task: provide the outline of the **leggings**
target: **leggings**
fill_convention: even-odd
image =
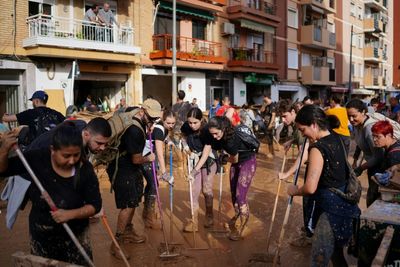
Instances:
[[[252,155],[250,159],[240,163],[232,164],[230,170],[230,182],[232,203],[235,208],[239,208],[240,214],[245,216],[249,216],[249,211],[248,207],[247,194],[249,189],[256,170],[256,156]]]
[[[343,247],[335,245],[335,237],[327,216],[326,213],[322,213],[319,219],[314,233],[311,254],[311,267],[323,267],[328,266],[331,260],[334,267],[346,267],[348,266],[343,253]]]
[[[201,189],[202,191],[204,196],[213,196],[213,179],[216,173],[217,168],[217,164],[213,163],[209,168],[209,172],[207,175],[207,168],[202,168],[199,174],[196,175],[193,185],[193,204],[194,210],[198,210],[199,206],[199,199]]]

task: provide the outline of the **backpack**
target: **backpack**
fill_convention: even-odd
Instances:
[[[28,145],[37,138],[44,133],[45,133],[56,127],[57,125],[63,121],[63,118],[60,118],[60,114],[50,109],[46,108],[44,109],[38,109],[38,111],[39,115],[33,120],[33,129],[29,127],[29,131],[27,135],[27,136],[20,138],[22,139],[20,143],[27,146]]]
[[[387,117],[380,113],[376,112],[372,113],[368,113],[366,115],[373,121],[370,123],[374,123],[378,121],[389,121],[391,125],[393,128],[393,134],[395,139],[400,140],[400,124],[397,122]]]
[[[248,127],[245,125],[241,124],[235,127],[235,133],[239,138],[245,145],[248,149],[243,151],[251,151],[258,152],[260,146],[260,142],[259,141],[255,136],[249,127]]]

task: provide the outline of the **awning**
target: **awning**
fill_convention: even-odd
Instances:
[[[279,91],[296,92],[300,91],[303,88],[299,85],[277,85],[276,87],[278,90]]]
[[[244,19],[241,19],[240,21],[240,25],[241,27],[250,29],[256,31],[268,33],[275,34],[275,28],[267,25],[265,25],[255,22]]]
[[[338,93],[346,93],[348,92],[348,88],[344,87],[331,87],[331,92]]]
[[[247,83],[257,84],[264,85],[272,85],[272,84],[274,80],[274,75],[262,74],[252,73],[250,73],[244,76],[244,82]]]
[[[363,89],[353,89],[351,93],[353,94],[351,95],[375,95],[375,91],[371,90]]]
[[[196,9],[189,7],[180,5],[176,5],[176,12],[179,13],[183,14],[188,15],[199,17],[204,19],[213,21],[214,20],[214,16],[209,12],[204,10]],[[165,9],[166,10],[173,11],[172,3],[163,1],[158,2],[160,3],[159,8]]]

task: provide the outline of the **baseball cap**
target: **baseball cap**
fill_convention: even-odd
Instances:
[[[48,96],[46,92],[42,91],[35,91],[32,96],[29,100],[32,101],[34,99],[40,99],[44,101],[46,101],[48,98]]]
[[[149,116],[153,118],[157,118],[161,117],[162,112],[160,103],[156,100],[152,99],[146,99],[141,106],[144,110],[145,109]]]

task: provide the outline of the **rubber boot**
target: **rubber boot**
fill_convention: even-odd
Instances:
[[[139,235],[141,234],[137,233],[133,226],[133,224],[128,224],[126,227],[123,237],[124,244],[125,243],[141,243],[145,242],[146,238],[144,235]]]
[[[275,152],[273,146],[273,144],[269,144],[268,147],[268,151],[269,149],[267,156],[267,157],[271,159],[274,158]]]
[[[239,217],[241,222],[239,227],[237,228],[235,227],[234,231],[230,231],[232,232],[229,234],[229,239],[233,241],[238,241],[242,239],[242,235],[249,218],[249,215],[245,215],[241,214]]]
[[[122,251],[128,261],[130,259],[130,255],[129,255],[124,247],[123,242],[124,244],[124,235],[122,234],[115,237],[115,238]],[[112,242],[110,248],[110,252],[115,258],[119,260],[123,260],[122,256],[121,256],[119,251],[114,242]]]
[[[160,229],[160,226],[158,222],[157,221],[155,207],[155,201],[156,197],[154,196],[151,196],[147,197],[144,203],[144,206],[142,214],[143,221],[146,228],[156,229]]]
[[[195,211],[194,214],[194,221],[192,221],[192,219],[189,220],[184,227],[183,231],[186,232],[194,232],[192,231],[198,232],[198,211]]]
[[[209,228],[213,226],[214,225],[213,216],[213,196],[211,195],[206,195],[205,198],[205,202],[206,210],[204,226],[205,228]]]

